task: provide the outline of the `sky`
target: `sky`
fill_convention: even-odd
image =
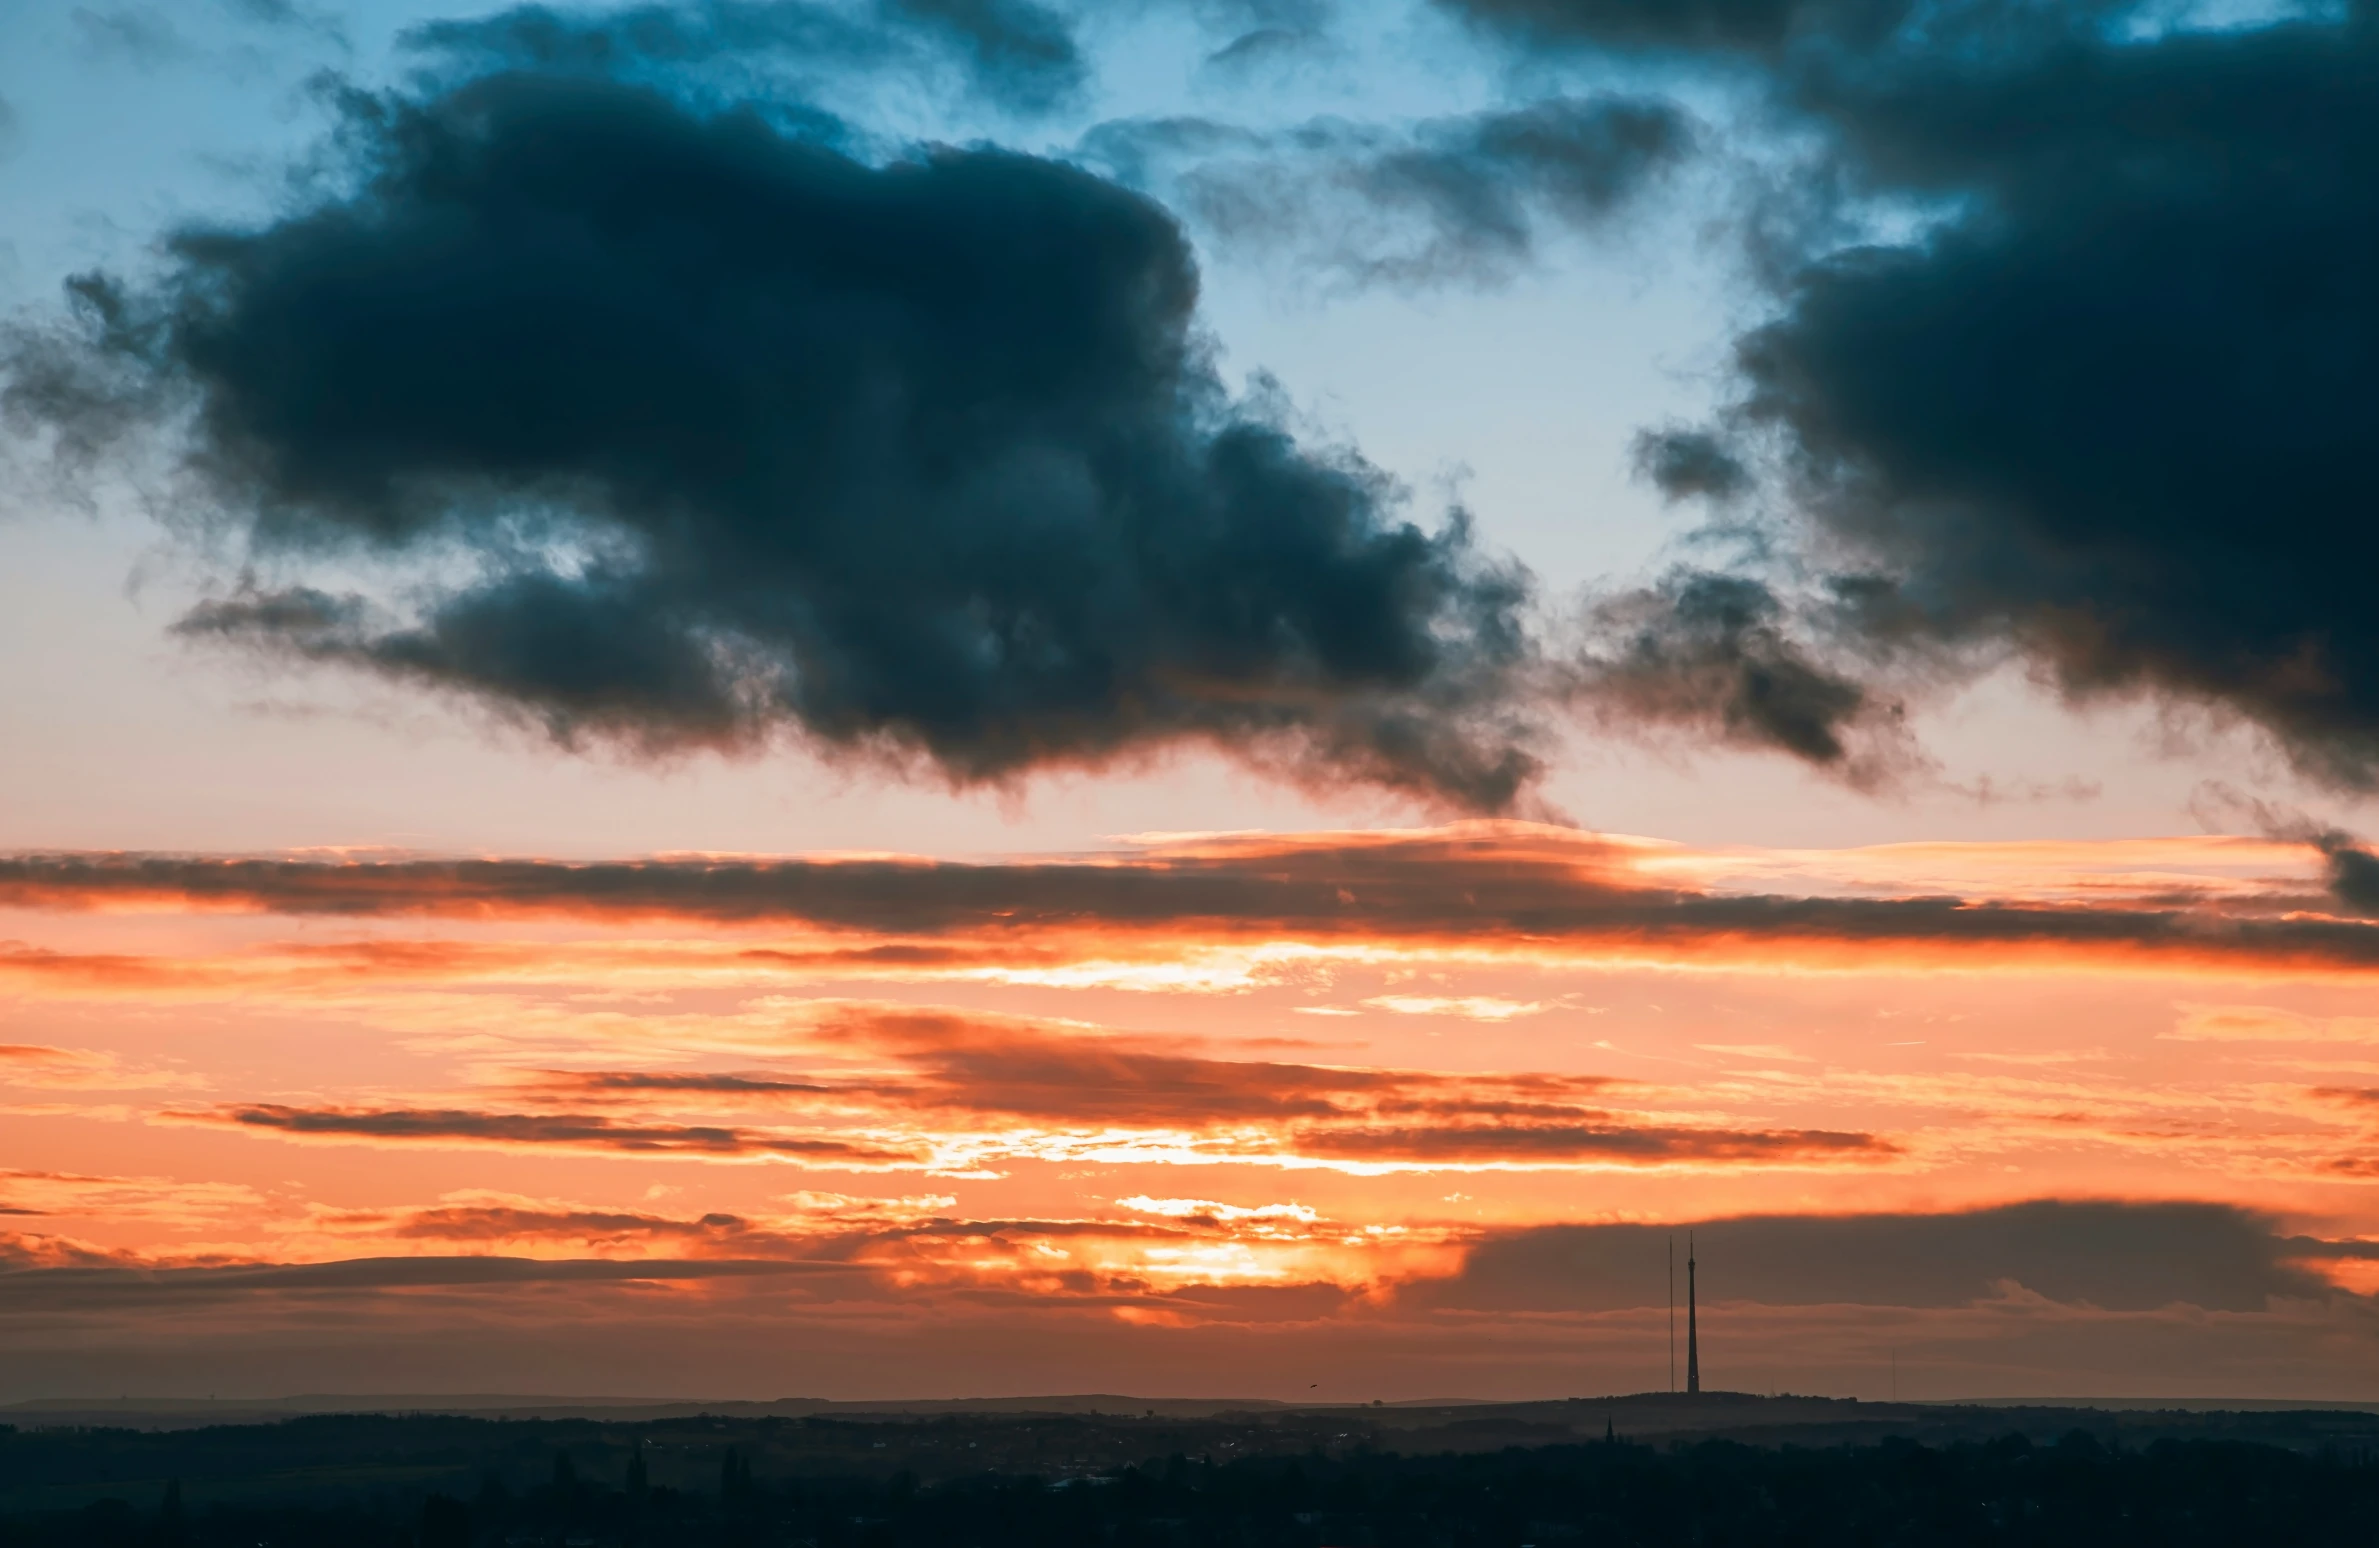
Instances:
[[[1671,1254],[1695,1253],[1710,1386],[1865,1397],[2166,1396],[2368,1401],[2379,1388],[2378,660],[2367,444],[2379,409],[2379,19],[2367,7],[1992,0],[688,0],[619,6],[27,0],[0,16],[0,1397],[515,1393],[732,1398],[1118,1393],[1353,1401],[1594,1395],[1671,1385]]]

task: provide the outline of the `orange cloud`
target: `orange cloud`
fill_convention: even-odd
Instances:
[[[554,1148],[602,1153],[719,1158],[748,1157],[790,1160],[821,1166],[867,1167],[922,1164],[920,1154],[830,1138],[768,1134],[729,1127],[624,1123],[599,1115],[490,1112],[470,1109],[323,1107],[253,1104],[160,1115],[171,1121],[223,1125],[286,1135],[293,1138],[387,1144],[488,1145],[510,1148]]]
[[[1712,965],[1777,964],[1830,972],[1995,967],[2364,977],[2379,971],[2379,925],[2335,911],[2300,878],[2096,892],[1854,895],[1804,861],[1797,871],[1825,892],[1731,892],[1675,884],[1692,866],[1655,846],[1521,823],[1479,823],[1410,832],[1218,836],[1164,841],[1096,857],[965,864],[894,857],[682,858],[592,864],[520,860],[278,860],[136,855],[23,855],[0,860],[0,905],[42,909],[163,908],[363,918],[568,919],[612,925],[651,920],[872,938],[861,957],[788,948],[794,965],[935,973],[1065,973],[1067,962],[1181,960],[1200,947],[1376,948],[1551,959]],[[91,971],[137,972],[136,962],[108,962]]]
[[[986,1166],[1007,1157],[1133,1150],[1140,1160],[1190,1162],[1222,1159],[1382,1168],[1625,1166],[1807,1166],[1887,1160],[1903,1153],[1897,1143],[1868,1133],[1639,1122],[1611,1111],[1608,1101],[1629,1084],[1595,1076],[1522,1072],[1466,1074],[1219,1058],[1160,1049],[1147,1041],[1024,1019],[909,1007],[831,1004],[819,1007],[809,1033],[825,1050],[896,1060],[898,1072],[792,1076],[750,1072],[545,1070],[517,1089],[523,1096],[562,1104],[623,1103],[645,1111],[817,1104],[851,1113],[872,1133],[915,1130],[918,1144]]]
[[[1274,1120],[1340,1118],[1378,1112],[1429,1110],[1477,1116],[1582,1116],[1590,1111],[1574,1103],[1623,1083],[1596,1076],[1532,1074],[1456,1076],[1422,1071],[1219,1058],[1173,1051],[1153,1041],[1021,1018],[946,1009],[820,1001],[786,1028],[829,1052],[897,1060],[899,1075],[788,1076],[746,1072],[551,1070],[539,1072],[524,1090],[554,1100],[719,1098],[730,1103],[856,1100],[883,1107],[1119,1126],[1208,1127]]]
[[[385,1223],[387,1234],[404,1240],[481,1241],[556,1240],[603,1246],[659,1240],[710,1242],[731,1242],[747,1236],[754,1230],[750,1220],[718,1211],[692,1219],[679,1219],[640,1212],[583,1208],[557,1209],[511,1204],[453,1204],[411,1211]]]
[[[40,1089],[113,1091],[202,1087],[206,1081],[189,1073],[126,1066],[115,1054],[98,1050],[70,1049],[38,1045],[0,1045],[0,1085]]]
[[[2313,1017],[2270,1006],[2189,1004],[2182,1007],[2184,1014],[2164,1038],[2185,1042],[2247,1042],[2379,1044],[2379,1018],[2363,1016]]]
[[[1639,1118],[1613,1109],[1654,1093],[1597,1075],[1524,1072],[1461,1073],[1210,1057],[1151,1040],[1027,1018],[895,1005],[821,1001],[773,1022],[785,1054],[824,1061],[827,1070],[544,1069],[457,1099],[399,1105],[243,1103],[160,1115],[169,1122],[216,1124],[303,1140],[400,1145],[477,1145],[644,1156],[787,1159],[813,1166],[974,1171],[1019,1160],[1316,1166],[1367,1173],[1404,1169],[1713,1168],[1804,1167],[1892,1160],[1904,1147],[1874,1133]],[[792,1108],[803,1115],[799,1132],[712,1120],[714,1115]]]
[[[1814,1130],[1743,1130],[1534,1123],[1521,1125],[1465,1124],[1422,1127],[1299,1129],[1291,1143],[1301,1152],[1332,1158],[1460,1162],[1594,1161],[1618,1165],[1701,1163],[1801,1165],[1889,1159],[1902,1153],[1900,1146],[1870,1134]]]

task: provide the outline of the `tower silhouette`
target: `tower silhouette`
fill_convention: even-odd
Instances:
[[[1688,1274],[1688,1323],[1687,1390],[1688,1394],[1698,1394],[1701,1389],[1698,1360],[1698,1327],[1695,1282],[1696,1266],[1691,1233],[1689,1233]]]

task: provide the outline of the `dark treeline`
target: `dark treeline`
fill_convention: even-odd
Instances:
[[[938,1431],[940,1441],[994,1427],[853,1425],[814,1420],[627,1426],[386,1418],[318,1420],[153,1435],[121,1430],[27,1431],[0,1436],[0,1544],[162,1548],[489,1548],[493,1545],[807,1545],[811,1548],[993,1548],[1080,1544],[1090,1548],[1689,1548],[1956,1548],[1965,1545],[2179,1548],[2283,1541],[2297,1548],[2369,1543],[2379,1512],[2379,1466],[2366,1446],[2309,1450],[2208,1437],[2111,1446],[2080,1429],[2042,1445],[2017,1434],[1934,1446],[1904,1439],[1837,1447],[1755,1446],[1716,1438],[1651,1445],[1620,1440],[1467,1453],[1399,1454],[1362,1437],[1306,1435],[1308,1449],[1235,1456],[1176,1452],[1092,1471],[1036,1474],[995,1468],[923,1479],[900,1463],[904,1432]],[[1132,1427],[1059,1420],[1013,1421],[1059,1452]],[[55,1489],[105,1490],[115,1468],[127,1485],[72,1506],[36,1498]],[[193,1482],[130,1479],[161,1459],[190,1468]]]

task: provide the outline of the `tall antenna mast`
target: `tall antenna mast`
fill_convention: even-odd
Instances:
[[[1692,1235],[1689,1231],[1688,1280],[1688,1333],[1687,1390],[1689,1394],[1699,1394],[1701,1387],[1698,1360],[1698,1335],[1697,1302],[1695,1287],[1696,1262],[1693,1250]]]
[[[1668,1323],[1668,1356],[1669,1372],[1668,1389],[1672,1394],[1677,1390],[1676,1373],[1674,1242],[1672,1232],[1667,1239]]]

